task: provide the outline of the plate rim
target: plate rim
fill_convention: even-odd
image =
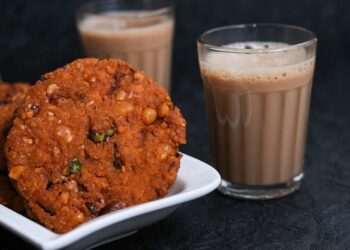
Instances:
[[[215,190],[220,184],[221,178],[218,172],[210,165],[186,154],[182,153],[183,155],[177,179],[187,179],[179,177],[182,165],[189,169],[193,166],[184,166],[190,164],[202,167],[202,174],[205,173],[210,176],[209,183],[186,191],[186,187],[182,190],[172,195],[164,197],[158,200],[151,201],[106,214],[98,217],[81,225],[74,229],[64,234],[56,234],[38,223],[1,205],[0,206],[0,214],[4,213],[16,218],[23,226],[34,227],[34,232],[26,232],[24,228],[20,228],[20,226],[12,224],[12,221],[5,216],[0,216],[0,225],[1,225],[19,237],[22,238],[31,244],[42,249],[51,250],[66,247],[95,232],[107,227],[140,215],[156,211],[185,203],[203,196]],[[191,187],[191,183],[185,181],[185,186],[188,185]]]

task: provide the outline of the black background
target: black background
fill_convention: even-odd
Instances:
[[[163,221],[141,230],[137,234],[101,247],[101,249],[277,249],[343,249],[350,248],[350,149],[349,141],[350,137],[349,101],[350,87],[350,1],[326,0],[214,0],[177,0],[176,5],[176,34],[174,48],[172,87],[173,100],[182,110],[188,122],[188,144],[182,148],[182,151],[210,163],[210,155],[202,87],[197,62],[195,40],[202,32],[217,26],[232,24],[258,22],[274,22],[298,25],[313,30],[318,37],[319,43],[311,109],[305,168],[306,177],[300,191],[286,198],[262,202],[244,201],[227,198],[216,192],[185,205]],[[30,81],[34,83],[42,74],[65,64],[83,55],[75,26],[74,14],[77,6],[83,1],[64,0],[0,0],[0,71],[5,81]],[[27,249],[28,245],[4,229],[0,229],[0,249]]]

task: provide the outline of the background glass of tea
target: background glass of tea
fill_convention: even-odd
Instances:
[[[174,22],[174,14],[172,1],[168,0],[94,0],[81,5],[77,13],[77,25],[85,52],[88,57],[95,57],[103,59],[108,58],[118,58],[127,62],[139,69],[145,71],[146,74],[152,77],[169,91],[170,87],[171,59],[173,38]]]

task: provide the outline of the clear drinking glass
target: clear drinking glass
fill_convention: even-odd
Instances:
[[[204,86],[209,125],[214,166],[218,169],[222,176],[222,182],[219,189],[222,193],[231,196],[250,199],[267,199],[281,197],[293,192],[299,188],[304,175],[303,171],[305,144],[311,91],[315,60],[317,39],[313,33],[300,27],[276,24],[247,24],[222,27],[210,30],[201,35],[197,42],[200,68]]]
[[[86,55],[90,57],[105,58],[118,58],[128,62],[135,67],[144,71],[148,75],[152,77],[160,84],[169,90],[170,88],[170,79],[172,48],[174,24],[174,15],[173,4],[171,0],[93,0],[81,5],[77,13],[77,25]]]

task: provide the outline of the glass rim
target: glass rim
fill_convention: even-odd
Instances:
[[[302,47],[306,47],[313,44],[317,43],[317,38],[315,34],[311,31],[305,28],[298,26],[286,24],[270,23],[248,23],[246,24],[238,24],[222,26],[211,29],[206,31],[200,35],[197,39],[197,43],[205,47],[210,50],[220,52],[234,53],[249,54],[259,54],[266,53],[281,52],[293,49],[299,49]],[[250,27],[256,28],[263,27],[270,27],[279,28],[292,29],[300,31],[305,33],[309,35],[309,39],[303,42],[293,44],[289,44],[285,46],[273,49],[269,48],[265,49],[252,49],[234,48],[230,48],[212,44],[205,41],[204,37],[209,34],[215,32],[224,30],[249,28]]]
[[[94,7],[106,7],[106,10],[101,11],[101,13],[104,13],[109,11],[110,10],[118,10],[115,4],[121,1],[128,1],[126,0],[90,0],[88,1],[83,3],[78,6],[76,14],[79,16],[85,14],[96,14],[93,10]],[[174,10],[174,4],[172,0],[169,0],[169,5],[165,7],[163,7],[152,9],[147,9],[135,8],[135,11],[147,11],[147,13],[138,14],[136,17],[141,19],[142,18],[147,18],[160,16],[165,14],[172,13]],[[109,9],[107,8],[110,7]]]

